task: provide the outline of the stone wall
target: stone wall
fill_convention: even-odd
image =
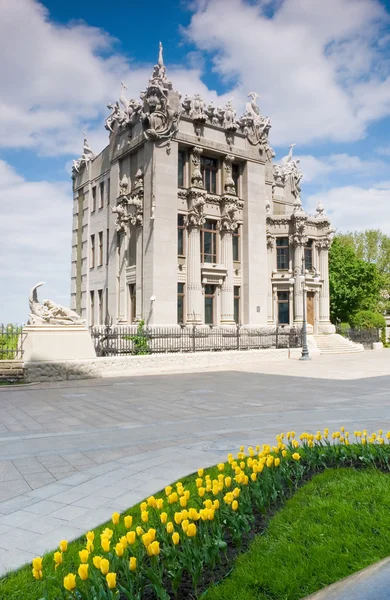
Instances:
[[[261,360],[273,361],[286,360],[289,355],[289,349],[266,349],[264,350],[232,351],[224,352],[203,352],[187,354],[176,353],[166,354],[158,354],[142,356],[108,357],[76,361],[70,360],[65,361],[27,362],[24,366],[25,379],[27,383],[38,382],[126,376],[139,375],[149,373],[166,373],[185,370],[196,371],[219,367],[234,368],[239,365],[251,363]],[[301,350],[295,349],[290,351],[291,355],[299,356]]]
[[[15,360],[0,360],[0,381],[15,380],[19,381],[23,379],[23,361]]]

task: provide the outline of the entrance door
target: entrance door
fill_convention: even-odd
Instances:
[[[314,327],[314,299],[315,293],[313,292],[307,292],[307,323],[313,325]]]

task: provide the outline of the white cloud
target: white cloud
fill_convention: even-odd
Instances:
[[[323,193],[314,194],[307,198],[305,205],[309,213],[313,214],[319,201],[322,202],[332,221],[332,225],[340,231],[374,229],[379,228],[385,233],[390,234],[390,212],[388,208],[390,203],[390,182],[383,182],[381,190],[373,187],[365,188],[354,186],[337,187]]]
[[[311,155],[298,155],[304,176],[304,182],[311,182],[320,179],[329,174],[342,173],[358,174],[364,176],[368,175],[372,178],[381,173],[386,173],[389,167],[388,164],[381,160],[366,160],[362,159],[358,156],[352,156],[345,153],[340,153],[318,158]]]
[[[249,4],[241,0],[210,0],[199,4],[187,30],[187,35],[200,49],[211,53],[216,72],[224,79],[236,81],[235,95],[242,98],[254,88],[261,94],[260,105],[263,113],[270,115],[273,123],[272,140],[276,145],[307,142],[326,139],[336,141],[355,140],[364,136],[367,123],[390,112],[386,65],[377,42],[383,25],[390,19],[384,7],[376,0],[285,0],[269,18],[262,3]]]
[[[0,322],[28,320],[28,297],[31,287],[38,281],[47,281],[43,294],[69,306],[70,271],[71,259],[72,208],[72,196],[71,187],[68,181],[52,183],[46,181],[28,182],[7,163],[0,161],[0,221],[1,225],[0,248],[0,277],[2,291],[0,309]]]

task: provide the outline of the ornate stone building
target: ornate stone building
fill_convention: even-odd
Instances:
[[[146,88],[138,99],[128,99],[123,82],[119,101],[108,105],[111,111],[105,125],[110,137],[109,145],[96,157],[85,140],[82,157],[73,163],[74,202],[71,306],[90,324],[104,323],[107,314],[116,324],[131,324],[143,319],[149,325],[199,324],[232,325],[239,323],[250,326],[299,325],[302,321],[303,293],[298,274],[305,263],[308,318],[316,333],[333,331],[329,318],[328,254],[331,232],[330,223],[321,205],[312,217],[303,210],[300,198],[301,173],[298,160],[293,159],[293,145],[281,164],[273,164],[274,153],[268,142],[270,119],[261,115],[255,92],[249,93],[245,112],[239,119],[230,100],[225,107],[205,103],[199,95],[181,97],[167,77],[160,44],[159,59]]]

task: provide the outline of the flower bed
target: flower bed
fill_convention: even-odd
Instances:
[[[229,454],[227,462],[206,471],[199,470],[197,475],[168,487],[160,494],[150,497],[139,506],[123,515],[113,513],[111,525],[97,532],[87,532],[81,551],[76,554],[69,551],[67,542],[62,540],[56,553],[33,560],[32,573],[41,597],[53,600],[57,598],[87,600],[159,598],[167,600],[172,597],[189,597],[191,588],[195,597],[204,586],[204,575],[215,572],[222,563],[226,564],[232,548],[239,550],[254,528],[254,524],[315,473],[329,467],[346,466],[354,467],[371,466],[388,471],[390,458],[390,431],[384,437],[382,431],[368,437],[366,431],[354,433],[354,440],[342,429],[330,437],[327,429],[314,435],[304,432],[297,441],[294,432],[279,435],[275,446],[249,447],[245,454],[243,446],[236,458]]]

